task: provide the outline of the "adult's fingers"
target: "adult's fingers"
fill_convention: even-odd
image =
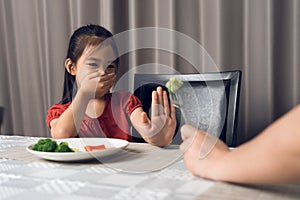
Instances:
[[[183,125],[180,130],[181,130],[181,136],[183,140],[185,140],[191,137],[198,136],[202,137],[203,139],[205,135],[205,132],[194,127],[190,125]]]
[[[182,142],[180,146],[180,150],[184,152],[190,147],[192,143],[194,138],[193,137],[189,137],[191,138],[188,138]]]
[[[194,136],[196,133],[196,132],[195,128],[189,125],[183,125],[180,130],[182,139],[183,141]]]

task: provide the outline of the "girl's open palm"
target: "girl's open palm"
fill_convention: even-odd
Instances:
[[[175,133],[176,123],[175,109],[173,105],[170,106],[166,91],[162,91],[162,87],[158,87],[157,90],[152,92],[151,114],[150,117],[151,119],[148,118],[146,113],[142,111],[142,127],[141,125],[143,136],[151,138],[152,137],[157,137],[157,139],[163,141],[168,141],[164,143],[169,144],[172,140],[174,133]]]

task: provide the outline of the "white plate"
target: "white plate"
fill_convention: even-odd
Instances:
[[[27,147],[27,151],[41,158],[49,160],[58,161],[78,161],[92,159],[97,159],[114,154],[118,152],[122,149],[126,147],[129,143],[128,141],[120,139],[108,138],[68,138],[64,139],[56,139],[57,143],[63,142],[67,142],[70,148],[75,148],[79,150],[76,152],[68,152],[64,153],[54,152],[44,152],[32,150],[33,144]],[[85,152],[84,147],[85,146],[90,145],[88,146],[93,146],[102,145],[100,144],[104,144],[106,148],[112,148],[110,149],[93,151],[91,152]]]

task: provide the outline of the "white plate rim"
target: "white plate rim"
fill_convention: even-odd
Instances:
[[[26,147],[26,150],[30,153],[34,155],[47,160],[58,161],[77,161],[88,160],[92,159],[101,158],[101,156],[108,156],[120,151],[122,149],[126,148],[129,144],[129,142],[125,140],[114,138],[66,138],[62,139],[52,139],[54,140],[58,142],[58,143],[63,141],[68,143],[71,148],[79,148],[80,151],[76,152],[66,152],[62,153],[54,152],[45,152],[32,150],[32,146],[36,143],[30,145]],[[99,145],[105,143],[107,148],[112,147],[113,145],[113,149],[99,150],[88,152],[83,151],[83,148],[84,144],[89,145]],[[78,143],[79,146],[76,146],[76,142]],[[80,143],[81,143],[82,146],[80,146]],[[107,145],[107,144],[111,144],[112,145]]]

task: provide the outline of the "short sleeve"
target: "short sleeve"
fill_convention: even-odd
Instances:
[[[131,94],[129,98],[128,106],[126,110],[127,113],[130,117],[131,114],[136,108],[141,107],[142,107],[142,103],[141,102],[135,95]]]
[[[50,128],[50,122],[54,119],[59,118],[62,113],[69,107],[71,103],[70,102],[66,104],[55,104],[51,107],[49,108],[48,113],[46,119],[46,123],[49,128]]]

